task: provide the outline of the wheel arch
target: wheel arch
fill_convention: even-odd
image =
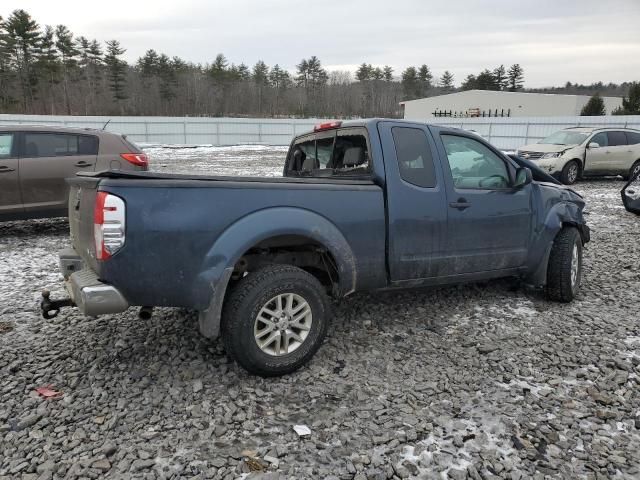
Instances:
[[[192,302],[200,310],[199,320],[201,332],[208,338],[218,337],[222,307],[229,283],[237,262],[248,252],[263,245],[268,244],[270,240],[288,238],[298,241],[306,239],[313,245],[325,249],[334,261],[338,276],[338,286],[337,295],[343,296],[355,291],[357,270],[354,255],[346,239],[337,227],[327,219],[317,213],[305,209],[286,207],[275,207],[254,212],[238,220],[225,229],[209,250],[203,261],[193,292],[194,297]]]
[[[576,204],[569,202],[559,202],[548,211],[540,232],[535,243],[531,257],[528,271],[532,273],[527,276],[527,283],[536,286],[543,286],[546,284],[548,264],[553,243],[558,234],[563,228],[570,227],[576,228],[580,234],[584,246],[589,240],[589,231],[583,218],[581,209]]]

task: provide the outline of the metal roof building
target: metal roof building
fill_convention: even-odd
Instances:
[[[488,116],[508,116],[512,117],[531,116],[569,116],[580,115],[581,110],[588,101],[591,96],[583,95],[573,95],[477,90],[469,90],[449,94],[401,102],[404,109],[404,119],[421,120],[433,117],[461,116],[465,117]],[[622,97],[602,97],[607,115],[622,104]]]

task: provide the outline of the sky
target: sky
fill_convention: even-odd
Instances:
[[[525,70],[525,87],[563,86],[566,81],[584,83],[640,80],[640,0],[323,0],[191,0],[171,1],[111,0],[104,2],[81,0],[1,0],[0,15],[6,18],[16,8],[26,9],[41,26],[65,24],[76,34],[101,41],[116,39],[127,49],[124,59],[134,63],[148,48],[196,63],[210,63],[220,51],[232,62],[250,65],[261,59],[271,66],[276,63],[292,71],[302,58],[316,55],[327,69],[354,71],[362,61],[380,66],[390,64],[398,75],[409,65],[427,64],[437,78],[446,70],[453,72],[457,86],[469,74],[500,65],[520,64]]]

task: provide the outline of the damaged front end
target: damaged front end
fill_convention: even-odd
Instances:
[[[622,201],[626,210],[637,215],[640,215],[640,170],[638,170],[628,181],[621,191]]]

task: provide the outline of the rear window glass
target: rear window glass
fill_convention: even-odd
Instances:
[[[607,132],[608,140],[608,145],[611,146],[626,145],[627,141],[625,133],[621,131],[611,131]]]
[[[25,156],[30,157],[51,157],[62,156],[85,155],[97,155],[98,143],[96,136],[53,133],[37,133],[25,132],[24,138],[25,148]]]
[[[369,150],[364,128],[346,128],[329,133],[322,133],[315,137],[302,139],[293,147],[289,163],[289,171],[300,176],[335,176],[360,174],[369,172]]]
[[[436,186],[436,179],[433,159],[431,154],[431,150],[427,141],[424,131],[415,128],[399,127],[394,127],[392,130],[401,178],[414,185],[422,187],[431,188]]]

